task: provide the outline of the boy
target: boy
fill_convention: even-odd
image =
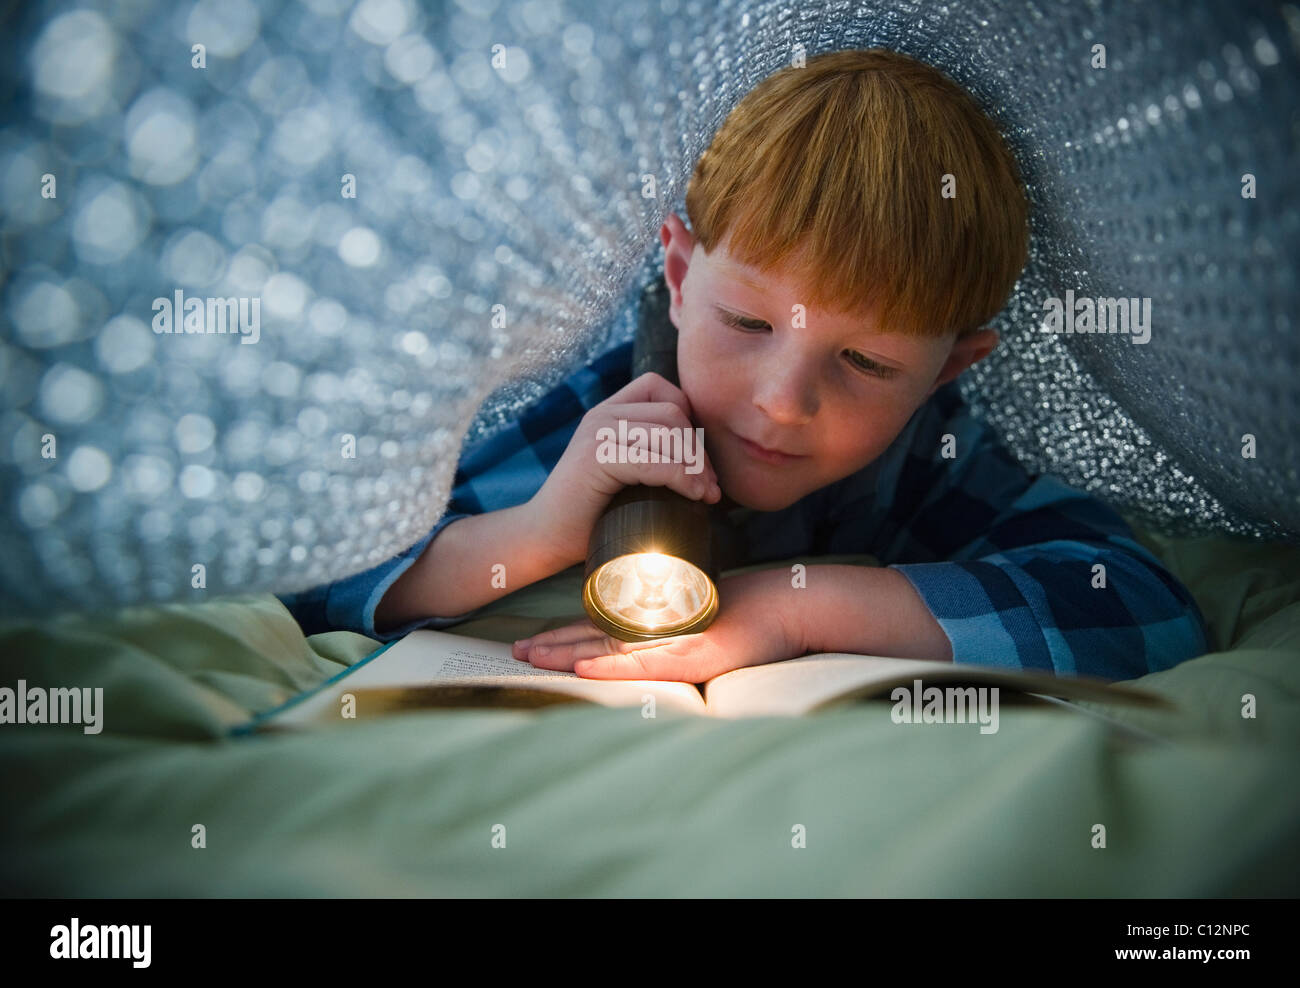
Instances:
[[[516,425],[464,451],[448,511],[424,540],[368,572],[285,599],[308,633],[343,626],[386,641],[421,626],[446,627],[495,598],[584,561],[591,528],[613,494],[627,483],[664,485],[713,505],[739,535],[740,565],[799,556],[869,551],[883,567],[811,564],[799,582],[786,568],[723,577],[719,615],[705,632],[637,644],[610,639],[586,620],[515,644],[517,659],[594,678],[704,680],[731,669],[818,652],[846,652],[964,662],[1124,680],[1174,665],[1207,649],[1202,619],[1189,593],[1142,547],[1111,508],[1050,478],[1028,476],[963,405],[954,378],[994,348],[999,336],[983,325],[1001,310],[1027,258],[1027,206],[1017,168],[996,130],[965,91],[932,68],[898,53],[875,50],[827,53],[766,78],[734,109],[697,165],[685,198],[693,232],[671,213],[661,229],[681,388],[653,373],[629,381],[631,344],[620,346],[577,373],[521,415]],[[707,456],[699,473],[682,463],[605,463],[596,454],[598,431],[621,420],[633,425],[702,429]],[[493,564],[506,563],[510,589],[492,587]]]

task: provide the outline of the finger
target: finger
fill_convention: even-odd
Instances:
[[[552,645],[531,646],[529,650],[528,660],[534,667],[555,670],[572,671],[574,662],[580,659],[611,654],[621,651],[629,644],[597,631],[594,636],[574,641]]]
[[[652,402],[628,402],[598,406],[600,410],[595,417],[604,424],[613,423],[616,428],[618,419],[643,419],[660,427],[666,426],[683,429],[695,427],[692,419],[678,404],[664,401]]]
[[[665,464],[677,462],[673,458],[674,450],[671,442],[651,435],[651,430],[667,428],[662,424],[640,419],[626,419],[626,442],[617,432],[617,425],[609,427],[615,429],[617,448],[626,451],[637,449],[642,451],[646,464]]]
[[[640,484],[650,486],[665,486],[692,500],[703,500],[711,503],[720,500],[721,492],[716,476],[703,470],[697,473],[688,472],[687,464],[672,462],[661,457],[659,462],[637,462],[644,454],[632,455],[630,451],[639,447],[628,445],[615,446],[611,462],[603,464],[606,474],[625,486]]]
[[[661,402],[668,401],[679,406],[688,417],[693,416],[689,400],[682,390],[662,376],[654,372],[647,372],[632,380],[602,404],[625,403],[639,401]]]
[[[607,634],[590,622],[590,618],[563,625],[561,628],[552,628],[546,632],[540,632],[529,638],[516,638],[515,645],[524,645],[525,651],[539,645],[553,647],[561,645],[572,645],[576,642],[585,641],[591,638],[607,638]],[[627,642],[609,638],[612,642],[630,649],[639,649],[651,645],[658,645],[659,640],[636,642]]]
[[[581,640],[585,637],[598,636],[602,634],[589,620],[581,620],[558,628],[542,632],[525,639],[516,639],[512,647],[512,654],[517,658],[526,660],[530,649],[538,645],[552,646]]]
[[[589,619],[583,619],[561,627],[539,633],[530,639],[532,645],[544,644],[551,645],[570,643],[594,636],[599,636],[603,634]]]
[[[643,649],[626,652],[593,656],[577,656],[573,661],[573,671],[584,678],[601,679],[614,679],[696,681],[688,670],[694,665],[680,646],[674,647],[671,643],[657,649]]]
[[[575,662],[585,659],[616,654],[627,654],[663,646],[663,641],[626,642],[596,631],[594,636],[560,644],[529,648],[528,661],[537,668],[565,671],[573,671]]]
[[[654,410],[665,406],[629,405],[620,407],[617,415],[601,421],[604,426],[613,428],[621,443],[626,436],[626,446],[645,449],[651,456],[648,462],[664,462],[681,463],[689,476],[706,478],[716,484],[718,479],[703,439],[703,430],[679,415],[668,415],[664,421],[653,414]],[[624,431],[620,433],[619,422],[627,422]],[[663,429],[679,430],[675,433],[664,434]]]
[[[629,485],[667,486],[690,499],[715,502],[722,497],[718,478],[708,459],[702,443],[695,444],[693,453],[684,444],[676,447],[659,437],[651,438],[649,430],[665,428],[655,423],[638,420],[626,420],[626,429],[615,439],[602,439],[596,454],[605,474],[618,484]],[[599,428],[616,428],[607,423]],[[646,432],[636,433],[637,428]]]
[[[658,430],[662,440],[664,430],[675,433],[679,443],[688,435],[693,444],[698,438],[702,447],[702,430],[680,407],[668,402],[639,402],[605,406],[600,406],[584,417],[584,428],[596,429],[603,427],[611,428],[617,433],[621,433],[620,423],[625,423],[624,427],[629,433],[633,426],[640,426],[649,430]]]

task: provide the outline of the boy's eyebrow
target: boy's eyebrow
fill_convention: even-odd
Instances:
[[[760,293],[764,293],[765,289],[758,283],[743,273],[733,270],[732,276],[734,280],[738,281],[756,291]]]

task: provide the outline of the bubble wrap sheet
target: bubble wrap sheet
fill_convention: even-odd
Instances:
[[[797,57],[842,48],[890,47],[934,64],[971,90],[1001,128],[1022,165],[1033,211],[1030,264],[997,322],[1004,345],[962,379],[966,396],[1030,470],[1052,472],[1171,532],[1217,531],[1285,539],[1300,533],[1297,318],[1300,14],[1293,4],[1006,2],[447,2],[308,0],[17,4],[0,44],[3,283],[0,346],[0,583],[4,614],[269,590],[292,591],[366,569],[414,542],[444,511],[462,442],[486,435],[580,364],[631,335],[641,286],[662,274],[658,229],[668,209],[684,215],[685,180],[719,124],[750,87]],[[1151,297],[1151,340],[1042,332],[1044,298]],[[173,300],[233,297],[261,307],[258,333],[155,333],[155,300]]]

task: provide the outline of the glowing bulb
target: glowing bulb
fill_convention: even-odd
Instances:
[[[635,557],[635,571],[640,583],[641,589],[636,599],[637,605],[647,611],[661,610],[669,605],[664,593],[665,589],[664,585],[673,570],[673,560],[668,556],[657,553],[644,553]]]
[[[712,585],[707,576],[696,567],[676,557],[655,552],[622,556],[605,563],[592,577],[593,595],[598,606],[619,624],[637,631],[671,634],[673,628],[686,628],[712,604],[714,597]]]

